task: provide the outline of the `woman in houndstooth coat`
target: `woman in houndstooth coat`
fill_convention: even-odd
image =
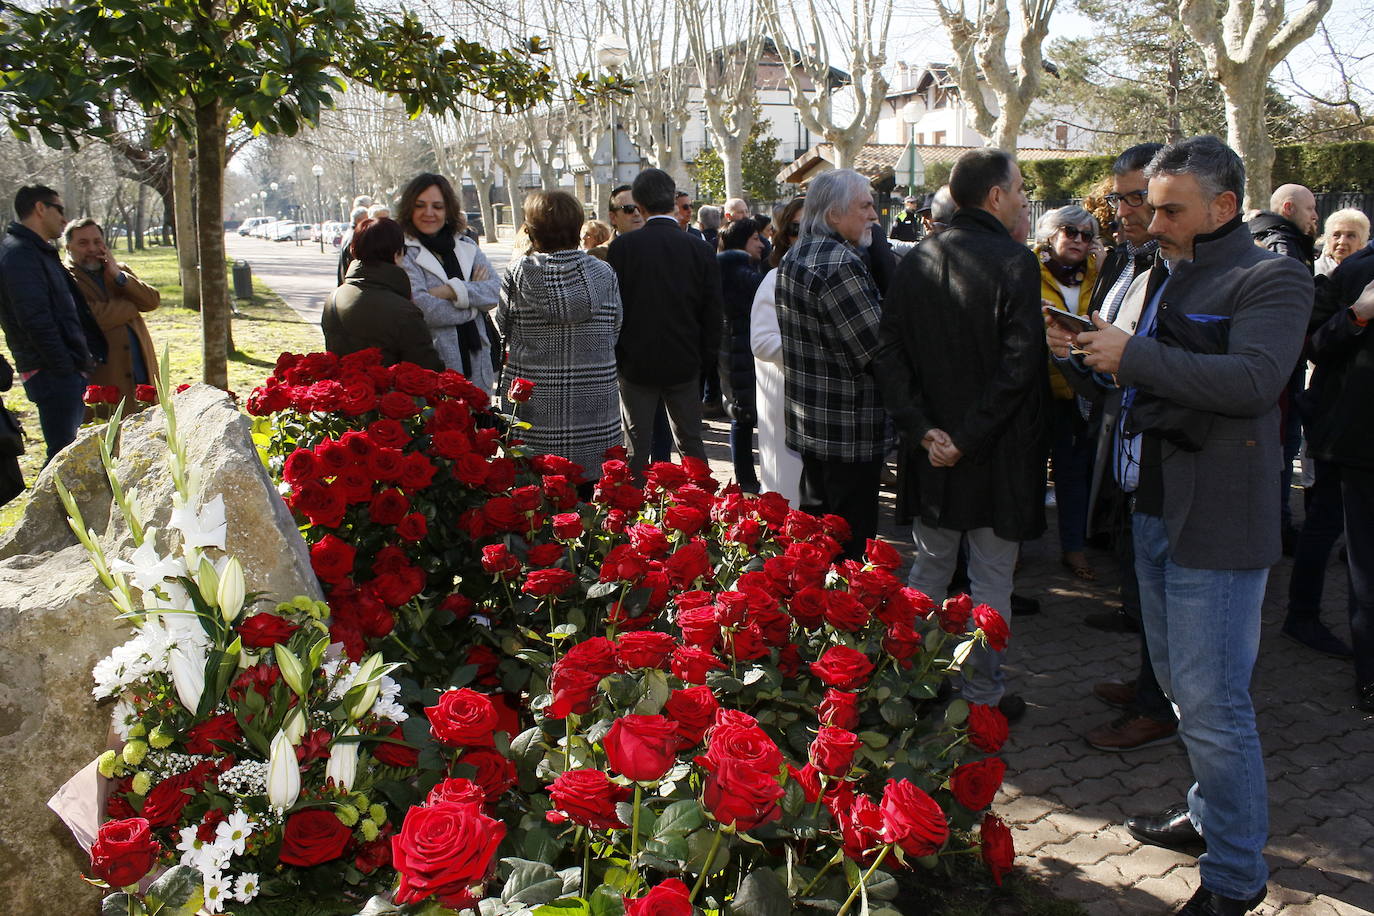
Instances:
[[[526,444],[537,453],[560,455],[582,466],[589,481],[597,479],[606,448],[623,443],[614,349],[621,325],[622,309],[616,274],[607,264],[579,250],[579,232],[584,219],[582,206],[567,192],[537,192],[528,195],[523,208],[532,251],[512,264],[505,276],[495,317],[508,350],[500,391],[507,392],[513,378],[526,378],[535,383],[531,399],[518,406],[518,416],[533,426],[522,434]]]

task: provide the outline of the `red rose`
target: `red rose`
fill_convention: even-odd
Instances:
[[[520,562],[509,550],[504,544],[493,544],[482,547],[481,563],[483,570],[490,574],[497,575],[507,579],[513,578],[520,568]]]
[[[615,784],[603,771],[591,769],[576,769],[561,773],[548,790],[554,809],[547,817],[555,823],[567,820],[596,830],[622,829],[627,826],[616,816],[616,804],[625,801],[633,794],[628,788]]]
[[[652,889],[643,897],[636,899],[622,897],[625,916],[692,916],[694,909],[687,886],[679,879],[672,878],[664,881]]]
[[[669,544],[666,536],[657,526],[641,523],[630,526],[627,532],[632,548],[641,555],[651,558],[659,558],[668,552]]]
[[[900,662],[904,668],[910,668],[912,664],[911,659],[919,650],[922,643],[922,636],[908,624],[899,622],[890,625],[882,641],[882,647],[887,653]]]
[[[780,673],[786,678],[790,679],[795,677],[800,673],[802,664],[799,648],[796,643],[789,643],[779,650],[776,664]]]
[[[371,379],[363,376],[353,376],[342,381],[342,394],[340,408],[347,415],[357,417],[373,409],[377,406],[376,388]]]
[[[803,767],[798,768],[788,763],[787,768],[789,777],[800,786],[803,791],[806,803],[813,804],[820,798],[822,789],[819,771],[809,763]]]
[[[528,529],[526,514],[516,503],[512,497],[503,496],[491,499],[482,508],[482,514],[495,530],[516,532]]]
[[[376,420],[369,424],[366,431],[373,444],[379,447],[401,449],[411,441],[411,435],[404,425],[397,420],[384,418]]]
[[[437,470],[437,466],[421,453],[415,452],[405,456],[401,466],[399,481],[400,485],[403,489],[412,491],[422,489],[430,485]]]
[[[135,386],[135,399],[140,402],[154,404],[157,400],[157,391],[155,386],[150,384],[139,384]]]
[[[183,810],[192,797],[183,790],[190,788],[200,789],[211,772],[211,765],[207,763],[194,767],[189,771],[166,778],[151,789],[145,800],[142,814],[153,828],[172,826],[179,821]]]
[[[486,802],[486,795],[483,788],[471,780],[463,778],[448,778],[441,781],[432,788],[426,798],[425,804],[430,805],[445,802],[474,805],[480,809]]]
[[[403,470],[405,455],[399,448],[379,447],[367,458],[367,470],[378,482],[394,482],[399,480]]]
[[[674,650],[670,665],[672,673],[681,680],[689,684],[704,684],[708,672],[712,670],[726,670],[728,666],[712,653],[695,647],[680,646]]]
[[[371,522],[380,525],[395,525],[410,511],[410,502],[401,490],[393,488],[386,488],[372,497],[368,511]]]
[[[398,724],[385,737],[393,740],[378,742],[372,747],[372,755],[377,761],[385,766],[401,768],[408,768],[418,766],[418,750],[406,744],[394,742],[405,740],[402,728]]]
[[[554,566],[567,555],[567,550],[564,545],[556,543],[546,543],[531,547],[526,556],[526,561],[529,566],[536,567],[545,567]]]
[[[389,830],[373,842],[361,844],[354,860],[354,865],[361,873],[370,874],[380,868],[389,866],[391,862],[390,841],[385,835]]]
[[[681,546],[664,562],[664,569],[673,585],[679,588],[689,588],[701,578],[709,578],[712,573],[705,543],[699,539],[695,539]]]
[[[654,631],[643,631],[620,634],[616,646],[617,656],[621,666],[627,671],[642,668],[664,668],[670,655],[676,644],[672,636],[666,633]]]
[[[713,649],[720,643],[722,634],[714,608],[708,605],[700,607],[680,607],[676,620],[684,644],[703,649]]]
[[[441,694],[435,706],[425,708],[425,713],[430,723],[431,734],[441,743],[450,748],[492,746],[494,733],[498,723],[497,713],[489,697],[469,688],[449,689]]]
[[[865,654],[845,646],[834,646],[827,650],[817,661],[812,663],[810,667],[812,673],[828,686],[844,690],[862,689],[875,667]]]
[[[397,536],[405,540],[414,542],[422,540],[428,535],[428,524],[426,516],[418,512],[407,514],[396,525]]]
[[[890,571],[894,571],[902,566],[902,557],[894,547],[884,541],[870,538],[866,541],[865,558],[870,565]]]
[[[978,761],[961,765],[955,769],[950,778],[951,791],[958,803],[971,811],[977,812],[987,808],[991,803],[1002,783],[1006,768],[1005,764],[999,757],[990,757]]]
[[[553,701],[547,711],[549,717],[555,719],[564,719],[570,714],[582,715],[590,711],[599,683],[605,675],[583,669],[570,668],[563,665],[563,659],[555,664],[550,686]]]
[[[286,642],[300,627],[274,614],[262,612],[246,618],[239,624],[239,633],[244,646],[252,648],[268,648],[282,642]]]
[[[555,515],[552,520],[553,535],[559,540],[573,540],[581,537],[585,531],[581,515],[575,512],[568,512]]]
[[[837,805],[833,813],[841,832],[843,853],[849,858],[864,865],[870,864],[878,847],[884,844],[882,835],[883,821],[881,810],[867,795],[859,795],[846,805]]]
[[[664,706],[664,713],[675,722],[678,739],[678,749],[683,750],[699,745],[706,730],[712,723],[721,706],[708,686],[700,685],[691,687],[673,690]]]
[[[553,568],[549,569],[538,569],[528,572],[521,589],[524,593],[537,597],[546,597],[563,595],[575,583],[576,579],[573,573],[563,569]]]
[[[186,733],[184,745],[187,753],[207,755],[225,753],[222,749],[210,742],[215,741],[234,742],[241,738],[242,734],[234,714],[227,712],[209,718],[197,724]]]
[[[858,707],[858,694],[844,692],[828,688],[818,708],[818,718],[821,724],[852,730],[857,726],[859,720]]]
[[[329,862],[342,856],[351,838],[351,830],[342,824],[332,810],[315,808],[297,812],[288,817],[284,828],[280,859],[283,864],[307,867]]]
[[[942,606],[937,612],[941,629],[952,634],[960,634],[966,631],[968,621],[972,612],[972,601],[968,594],[961,594],[946,599]]]
[[[420,411],[422,405],[412,396],[396,390],[382,395],[379,401],[379,409],[384,417],[398,420],[407,418],[417,415]]]
[[[661,715],[632,715],[617,718],[603,739],[603,745],[610,767],[633,781],[650,782],[659,780],[676,762],[677,739],[675,723]]]
[[[474,768],[472,779],[485,791],[487,802],[494,802],[517,782],[517,773],[514,763],[493,749],[482,748],[464,752],[458,763]]]
[[[931,797],[910,781],[890,779],[887,783],[880,808],[883,816],[883,841],[898,845],[906,855],[921,857],[936,854],[946,841],[950,832],[944,813]]]
[[[852,731],[831,726],[821,726],[809,749],[809,760],[822,774],[840,779],[847,775],[852,766],[855,753],[863,743]]]
[[[695,507],[683,505],[674,505],[666,510],[664,514],[664,523],[667,527],[680,532],[687,537],[695,536],[705,524],[707,520],[706,513]]]
[[[433,370],[426,369],[413,363],[401,362],[392,366],[394,384],[396,389],[410,395],[421,397],[426,397],[435,391],[438,384],[437,375]]]
[[[989,870],[995,883],[1000,886],[1004,875],[1013,867],[1015,852],[1011,832],[1000,819],[990,813],[985,816],[980,827],[981,849],[981,858]]]
[[[396,893],[397,903],[415,903],[435,894],[458,893],[485,881],[491,869],[493,859],[506,833],[505,825],[489,817],[470,805],[447,802],[412,808],[407,813],[400,832],[391,841],[393,867],[400,873],[400,885]]]
[[[706,779],[703,789],[702,803],[718,822],[728,825],[732,824],[739,830],[750,830],[779,818],[782,813],[778,803],[785,793],[784,787],[778,783],[776,772],[761,771],[744,760],[726,759],[719,761]]]
[[[989,648],[996,651],[1006,651],[1010,635],[1008,625],[1000,612],[985,604],[980,604],[973,609],[972,616],[976,627],[983,631]]]
[[[970,704],[967,727],[969,741],[975,747],[987,753],[997,753],[1008,738],[1008,724],[1005,716],[997,707],[981,704]]]
[[[848,632],[854,632],[864,627],[870,619],[870,610],[853,595],[844,591],[833,590],[825,593],[825,619],[833,627]]]
[[[161,847],[153,836],[148,821],[140,816],[126,819],[109,821],[100,825],[97,838],[90,848],[91,867],[95,877],[114,887],[121,888],[136,884],[149,872],[161,851]]]
[[[517,403],[523,403],[529,400],[535,387],[535,383],[527,379],[516,377],[511,382],[508,389],[507,396],[510,401]]]
[[[316,479],[319,470],[313,451],[302,448],[296,448],[285,460],[282,471],[283,480],[293,487],[297,487],[307,481]]]

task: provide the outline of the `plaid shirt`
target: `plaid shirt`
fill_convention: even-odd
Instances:
[[[778,271],[776,298],[783,349],[786,443],[801,455],[824,460],[857,462],[879,459],[884,455],[884,409],[869,365],[879,345],[878,331],[881,317],[880,293],[855,248],[837,235],[807,236],[787,252]]]

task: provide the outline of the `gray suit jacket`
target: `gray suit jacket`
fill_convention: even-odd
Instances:
[[[1165,443],[1162,448],[1164,516],[1173,561],[1185,567],[1215,569],[1265,569],[1280,559],[1279,494],[1280,451],[1278,397],[1301,350],[1312,300],[1312,278],[1297,261],[1255,246],[1239,217],[1209,236],[1198,236],[1193,260],[1175,262],[1160,307],[1190,315],[1219,316],[1230,325],[1225,354],[1197,354],[1145,337],[1133,337],[1127,346],[1116,378],[1122,386],[1134,386],[1183,406],[1212,413],[1215,419],[1200,451],[1187,452]],[[1065,373],[1081,391],[1088,380],[1072,370]]]

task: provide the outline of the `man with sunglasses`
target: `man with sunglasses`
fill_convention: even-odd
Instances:
[[[642,228],[646,222],[632,195],[630,185],[626,184],[613,188],[610,199],[609,219],[617,237]]]
[[[44,185],[20,187],[14,202],[17,220],[9,225],[0,244],[0,324],[27,394],[37,407],[49,460],[74,439],[84,416],[83,397],[89,375],[107,354],[104,336],[52,243],[61,235],[65,221],[64,207],[58,192]]]

